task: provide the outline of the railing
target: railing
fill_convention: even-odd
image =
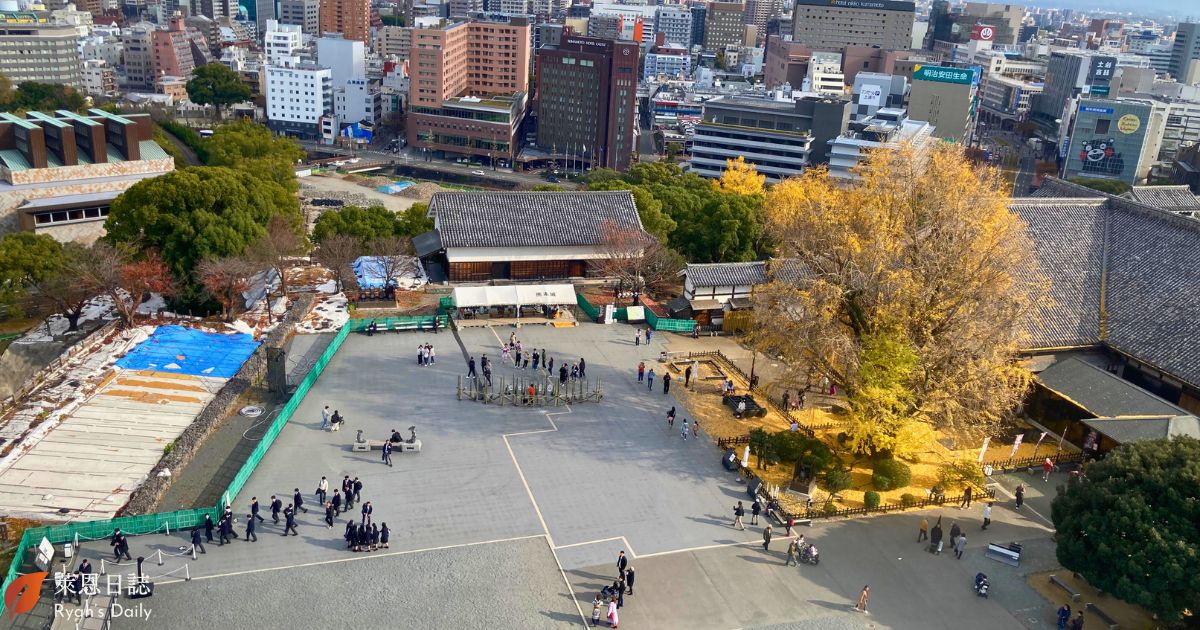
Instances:
[[[241,491],[273,443],[357,322],[366,320],[354,320],[344,325],[278,414],[259,443],[230,483],[218,504],[213,507],[124,517],[95,521],[86,521],[28,529],[23,532],[2,588],[4,592],[19,574],[19,570],[27,559],[28,550],[37,548],[43,537],[56,544],[75,540],[76,534],[81,539],[99,539],[107,537],[117,528],[130,535],[148,534],[194,527],[203,523],[205,513],[215,518],[223,512],[227,500],[232,501]],[[433,316],[422,318],[432,321]]]
[[[993,471],[1006,472],[1027,468],[1039,468],[1048,457],[1055,466],[1073,464],[1081,464],[1084,460],[1084,454],[1080,452],[1060,452],[1053,455],[1043,456],[1035,456],[992,462],[986,462],[984,466],[991,466]]]
[[[717,445],[719,449],[724,450],[735,446],[739,446],[749,444],[750,440],[750,435],[741,436],[726,438],[719,438],[717,441]]]
[[[351,332],[361,332],[366,330],[371,323],[375,323],[380,333],[386,332],[393,329],[412,329],[433,328],[434,321],[437,320],[439,327],[445,328],[449,323],[449,316],[444,315],[400,316],[353,319],[348,324]]]
[[[882,504],[873,508],[869,508],[865,506],[844,508],[831,511],[827,511],[820,509],[807,509],[803,518],[815,519],[820,518],[828,518],[882,513],[950,504],[962,503],[965,495],[952,496],[934,495],[923,499],[918,499],[907,502]],[[979,494],[972,494],[972,500],[991,500],[995,498],[997,492],[992,488],[987,488]]]

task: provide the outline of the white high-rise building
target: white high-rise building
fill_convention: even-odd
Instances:
[[[656,11],[654,25],[654,33],[660,32],[664,34],[666,43],[690,47],[692,35],[692,24],[693,20],[690,8],[685,7],[659,6]]]
[[[369,82],[366,75],[365,48],[363,42],[335,37],[322,37],[317,40],[317,61],[319,65],[330,68],[332,72],[334,97],[334,114],[340,127],[345,125],[363,122],[374,123],[380,110],[380,90]]]
[[[300,61],[299,57],[289,57],[276,64],[266,66],[266,98],[268,126],[275,132],[314,140],[320,137],[320,123],[322,118],[332,116],[334,108],[333,72],[330,68]]]
[[[267,29],[264,36],[264,49],[269,64],[282,64],[284,60],[293,57],[296,51],[303,46],[303,33],[302,26],[291,24],[282,24],[275,20],[267,20]]]

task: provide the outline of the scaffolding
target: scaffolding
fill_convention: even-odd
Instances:
[[[491,383],[485,378],[465,378],[461,374],[458,378],[457,399],[493,404],[530,407],[559,406],[584,402],[600,402],[603,396],[601,380],[597,378],[593,381],[581,378],[569,379],[563,382],[546,375],[527,377],[516,375],[509,377],[496,377]]]

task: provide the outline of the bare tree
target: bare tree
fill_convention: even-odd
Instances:
[[[254,264],[244,258],[236,257],[226,258],[206,258],[197,267],[197,273],[204,287],[222,305],[222,319],[227,322],[234,320],[238,314],[244,310],[244,293],[250,289],[252,277],[258,270]]]
[[[84,283],[109,297],[126,325],[132,325],[138,308],[146,295],[152,292],[167,296],[174,294],[174,284],[170,271],[154,251],[146,252],[139,261],[135,259],[132,250],[124,246],[114,246],[99,240],[90,249],[85,257],[77,258],[71,269],[72,273]]]
[[[595,262],[601,275],[617,278],[622,288],[627,287],[639,293],[648,288],[661,288],[673,282],[676,275],[685,263],[678,253],[664,246],[656,239],[636,226],[620,225],[607,219],[601,226],[601,250],[605,257]]]
[[[250,248],[251,256],[254,261],[263,263],[278,274],[280,281],[280,295],[286,295],[288,288],[286,273],[292,267],[291,258],[305,253],[308,244],[288,219],[281,215],[275,215],[269,221],[266,234],[255,242]]]
[[[335,235],[323,239],[314,254],[315,260],[333,272],[337,291],[355,288],[356,282],[352,267],[355,260],[363,254],[363,247],[357,238],[345,235]]]
[[[30,279],[29,284],[33,294],[52,305],[68,320],[68,331],[77,331],[79,322],[88,301],[100,292],[100,287],[87,275],[79,272],[92,264],[89,250],[76,242],[62,244],[61,257],[49,272],[39,277]]]
[[[417,269],[417,261],[414,255],[414,249],[410,238],[398,236],[387,236],[374,239],[368,244],[368,248],[380,273],[387,283]]]

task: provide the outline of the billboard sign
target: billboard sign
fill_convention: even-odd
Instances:
[[[993,26],[982,24],[978,24],[974,26],[972,33],[971,39],[975,41],[993,41],[995,36],[995,29]]]
[[[918,80],[969,85],[975,84],[979,78],[974,68],[961,68],[938,66],[918,65],[914,67],[913,80]]]
[[[882,102],[883,87],[877,84],[863,84],[859,97],[859,104],[870,106],[880,106]]]

